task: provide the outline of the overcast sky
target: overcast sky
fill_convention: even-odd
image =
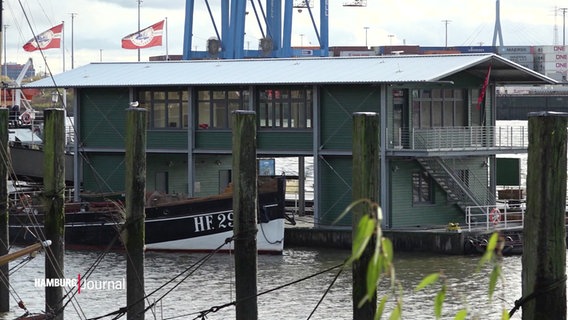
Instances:
[[[464,46],[491,45],[495,26],[495,0],[367,0],[367,7],[343,7],[344,0],[329,0],[329,46],[364,46],[366,38],[369,46],[400,45],[445,46],[447,26],[447,46]],[[138,20],[138,0],[4,0],[4,18],[6,42],[6,62],[24,63],[29,57],[33,58],[36,71],[45,71],[45,64],[38,52],[28,53],[21,48],[31,37],[65,21],[65,70],[71,69],[71,43],[73,38],[74,68],[93,62],[104,61],[137,61],[137,51],[121,49],[121,38],[137,30]],[[567,6],[566,0],[501,0],[501,22],[504,44],[511,46],[548,45],[563,44],[563,14],[557,8]],[[183,30],[185,18],[185,0],[143,0],[140,5],[140,17],[142,29],[168,17],[168,54],[181,54],[183,47]],[[215,34],[203,0],[195,0],[193,46],[203,51],[207,39]],[[317,45],[317,40],[306,10],[299,14],[295,9],[293,17],[292,45]],[[252,48],[257,46],[260,33],[253,15],[248,15],[245,42]],[[48,64],[53,73],[62,72],[62,50],[51,49],[45,51]],[[147,61],[150,56],[166,54],[165,40],[163,46],[141,50],[141,61]],[[220,29],[221,20],[218,5],[221,0],[210,0]],[[315,18],[318,18],[318,0],[315,3]],[[75,14],[72,24],[71,13]]]

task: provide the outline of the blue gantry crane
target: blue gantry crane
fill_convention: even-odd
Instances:
[[[215,20],[212,8],[208,0],[202,0],[205,4],[216,34],[207,40],[206,49],[202,51],[192,50],[195,0],[186,0],[186,16],[184,34],[183,60],[209,58],[232,59],[260,57],[279,58],[297,56],[328,56],[329,42],[329,15],[328,0],[319,0],[319,29],[316,20],[315,13],[313,9],[315,0],[265,0],[263,5],[261,0],[220,0],[221,21],[219,33],[219,25]],[[309,14],[318,42],[318,49],[310,50],[292,48],[291,41],[293,16],[295,12],[300,13],[305,10]],[[249,9],[253,12],[262,36],[258,44],[258,48],[252,50],[244,48],[245,24],[246,17],[251,16]],[[344,6],[366,6],[366,0],[352,0],[344,2]]]

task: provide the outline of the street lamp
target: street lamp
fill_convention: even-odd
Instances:
[[[566,44],[566,39],[565,35],[566,31],[566,13],[568,10],[568,8],[559,8],[560,11],[562,11],[563,17],[563,46],[567,45]]]
[[[445,23],[445,45],[446,49],[448,45],[447,43],[448,35],[448,24],[452,21],[450,20],[443,20],[441,21]]]
[[[394,36],[393,34],[389,34],[388,36],[389,38],[389,42],[392,47],[392,41],[394,40],[391,40],[395,37]]]
[[[368,31],[370,27],[366,26],[365,28],[364,26],[365,34],[365,47],[369,48],[368,45]]]
[[[59,98],[59,94],[58,91],[52,91],[51,96],[52,107],[55,108],[57,104]]]

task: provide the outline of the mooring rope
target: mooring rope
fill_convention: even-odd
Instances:
[[[238,301],[236,300],[218,306],[214,306],[209,309],[178,316],[168,318],[164,318],[164,320],[167,320],[185,317],[197,314],[197,316],[192,320],[206,319],[208,314],[217,312],[227,307],[235,305],[238,303],[276,291],[287,287],[301,282],[315,277],[333,270],[344,266],[344,262],[343,264],[336,265],[329,268],[308,276],[299,279],[265,291],[259,293],[255,296],[246,297]],[[333,283],[336,279],[335,277]],[[329,289],[327,289],[326,294]]]
[[[537,290],[533,292],[525,297],[521,297],[521,298],[515,301],[515,305],[511,310],[509,313],[509,317],[512,317],[517,310],[521,307],[527,302],[533,299],[542,294],[544,294],[556,289],[566,282],[567,278],[566,274],[565,276],[560,279],[555,281],[539,290]]]

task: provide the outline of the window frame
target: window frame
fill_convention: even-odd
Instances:
[[[188,121],[186,120],[189,116],[189,102],[191,98],[191,94],[188,87],[155,87],[151,88],[136,88],[134,95],[139,104],[139,107],[144,108],[148,110],[147,125],[147,130],[186,130],[188,127]],[[161,115],[157,114],[160,112],[164,113]],[[156,122],[161,121],[162,123]]]
[[[312,110],[313,104],[313,89],[308,87],[288,86],[261,86],[256,92],[256,97],[257,125],[260,130],[311,130],[313,125],[313,114]]]
[[[413,173],[411,174],[412,196],[412,201],[413,205],[431,205],[435,204],[434,191],[434,185],[433,180],[429,174],[425,170],[411,172]]]
[[[412,124],[413,128],[428,128],[451,127],[463,127],[468,126],[468,115],[467,90],[462,88],[433,88],[429,89],[414,89],[412,96]]]
[[[218,130],[223,131],[232,129],[231,113],[236,110],[248,110],[248,106],[250,97],[249,88],[238,87],[236,88],[214,88],[210,87],[206,88],[195,88],[196,118],[196,130]],[[204,118],[203,111],[207,110],[207,114]]]

